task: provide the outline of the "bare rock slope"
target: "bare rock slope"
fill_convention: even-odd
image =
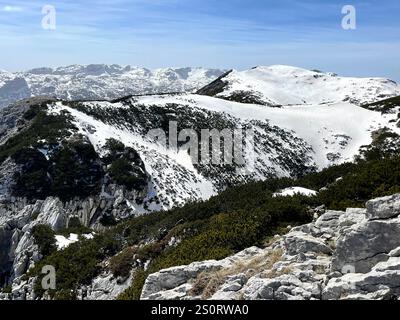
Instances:
[[[253,247],[221,261],[211,261],[197,262],[190,265],[170,268],[151,275],[147,278],[142,294],[142,299],[197,299],[201,298],[230,300],[237,299],[299,300],[320,299],[357,299],[361,300],[378,299],[392,299],[400,296],[400,208],[400,194],[368,201],[366,209],[349,209],[345,212],[335,211],[327,211],[309,224],[293,228],[285,235],[275,237],[270,245],[263,249]]]

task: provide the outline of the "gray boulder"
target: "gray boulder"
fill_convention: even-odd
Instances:
[[[391,196],[371,200],[366,203],[367,213],[367,218],[371,220],[378,219],[386,219],[396,217],[400,214],[400,194],[396,194]]]
[[[389,257],[389,253],[394,249],[400,246],[400,220],[398,218],[389,220],[379,220],[367,221],[358,225],[357,228],[351,230],[340,237],[337,243],[332,262],[332,267],[333,271],[339,271],[343,273],[343,268],[352,267],[356,273],[365,273],[371,270],[372,267],[379,262],[386,261]]]
[[[317,219],[315,223],[315,226],[322,229],[328,228],[329,229],[334,229],[338,227],[339,219],[343,212],[337,211],[330,211],[332,210],[328,211]]]
[[[292,255],[296,255],[300,253],[314,252],[317,253],[330,254],[332,251],[323,241],[303,232],[291,232],[285,236],[285,245],[287,252],[287,254]]]

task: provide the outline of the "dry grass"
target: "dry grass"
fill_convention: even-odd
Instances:
[[[263,242],[264,247],[269,247],[273,244],[278,240],[278,238],[274,236],[270,237],[268,237],[264,242],[264,244]]]
[[[219,288],[225,281],[227,277],[238,274],[243,273],[250,277],[265,270],[270,270],[275,263],[281,260],[284,251],[280,249],[276,249],[261,255],[255,256],[254,258],[247,261],[237,261],[231,268],[223,269],[213,272],[204,272],[199,274],[195,280],[189,294],[193,296],[200,296],[204,299],[210,298]]]
[[[316,267],[315,265],[314,272],[317,274],[326,274],[326,270],[327,271],[325,266],[321,265],[317,265]]]
[[[222,271],[215,272],[204,272],[199,274],[189,293],[190,295],[195,296],[201,296],[203,300],[210,298],[218,289],[223,283],[225,279],[225,277]]]

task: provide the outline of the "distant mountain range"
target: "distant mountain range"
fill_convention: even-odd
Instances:
[[[224,70],[199,68],[170,68],[150,70],[145,68],[115,65],[92,64],[90,65],[77,65],[55,68],[38,68],[23,72],[17,72],[13,73],[0,70],[0,108],[4,107],[13,102],[25,98],[44,95],[53,96],[59,99],[73,100],[100,99],[113,99],[132,94],[144,94],[174,92],[184,92],[196,90],[209,83],[225,72]]]

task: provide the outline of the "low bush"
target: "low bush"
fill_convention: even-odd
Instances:
[[[51,227],[47,225],[40,224],[33,227],[32,232],[32,236],[33,234],[35,244],[38,245],[40,252],[43,256],[47,256],[56,251],[56,245],[55,234]]]

